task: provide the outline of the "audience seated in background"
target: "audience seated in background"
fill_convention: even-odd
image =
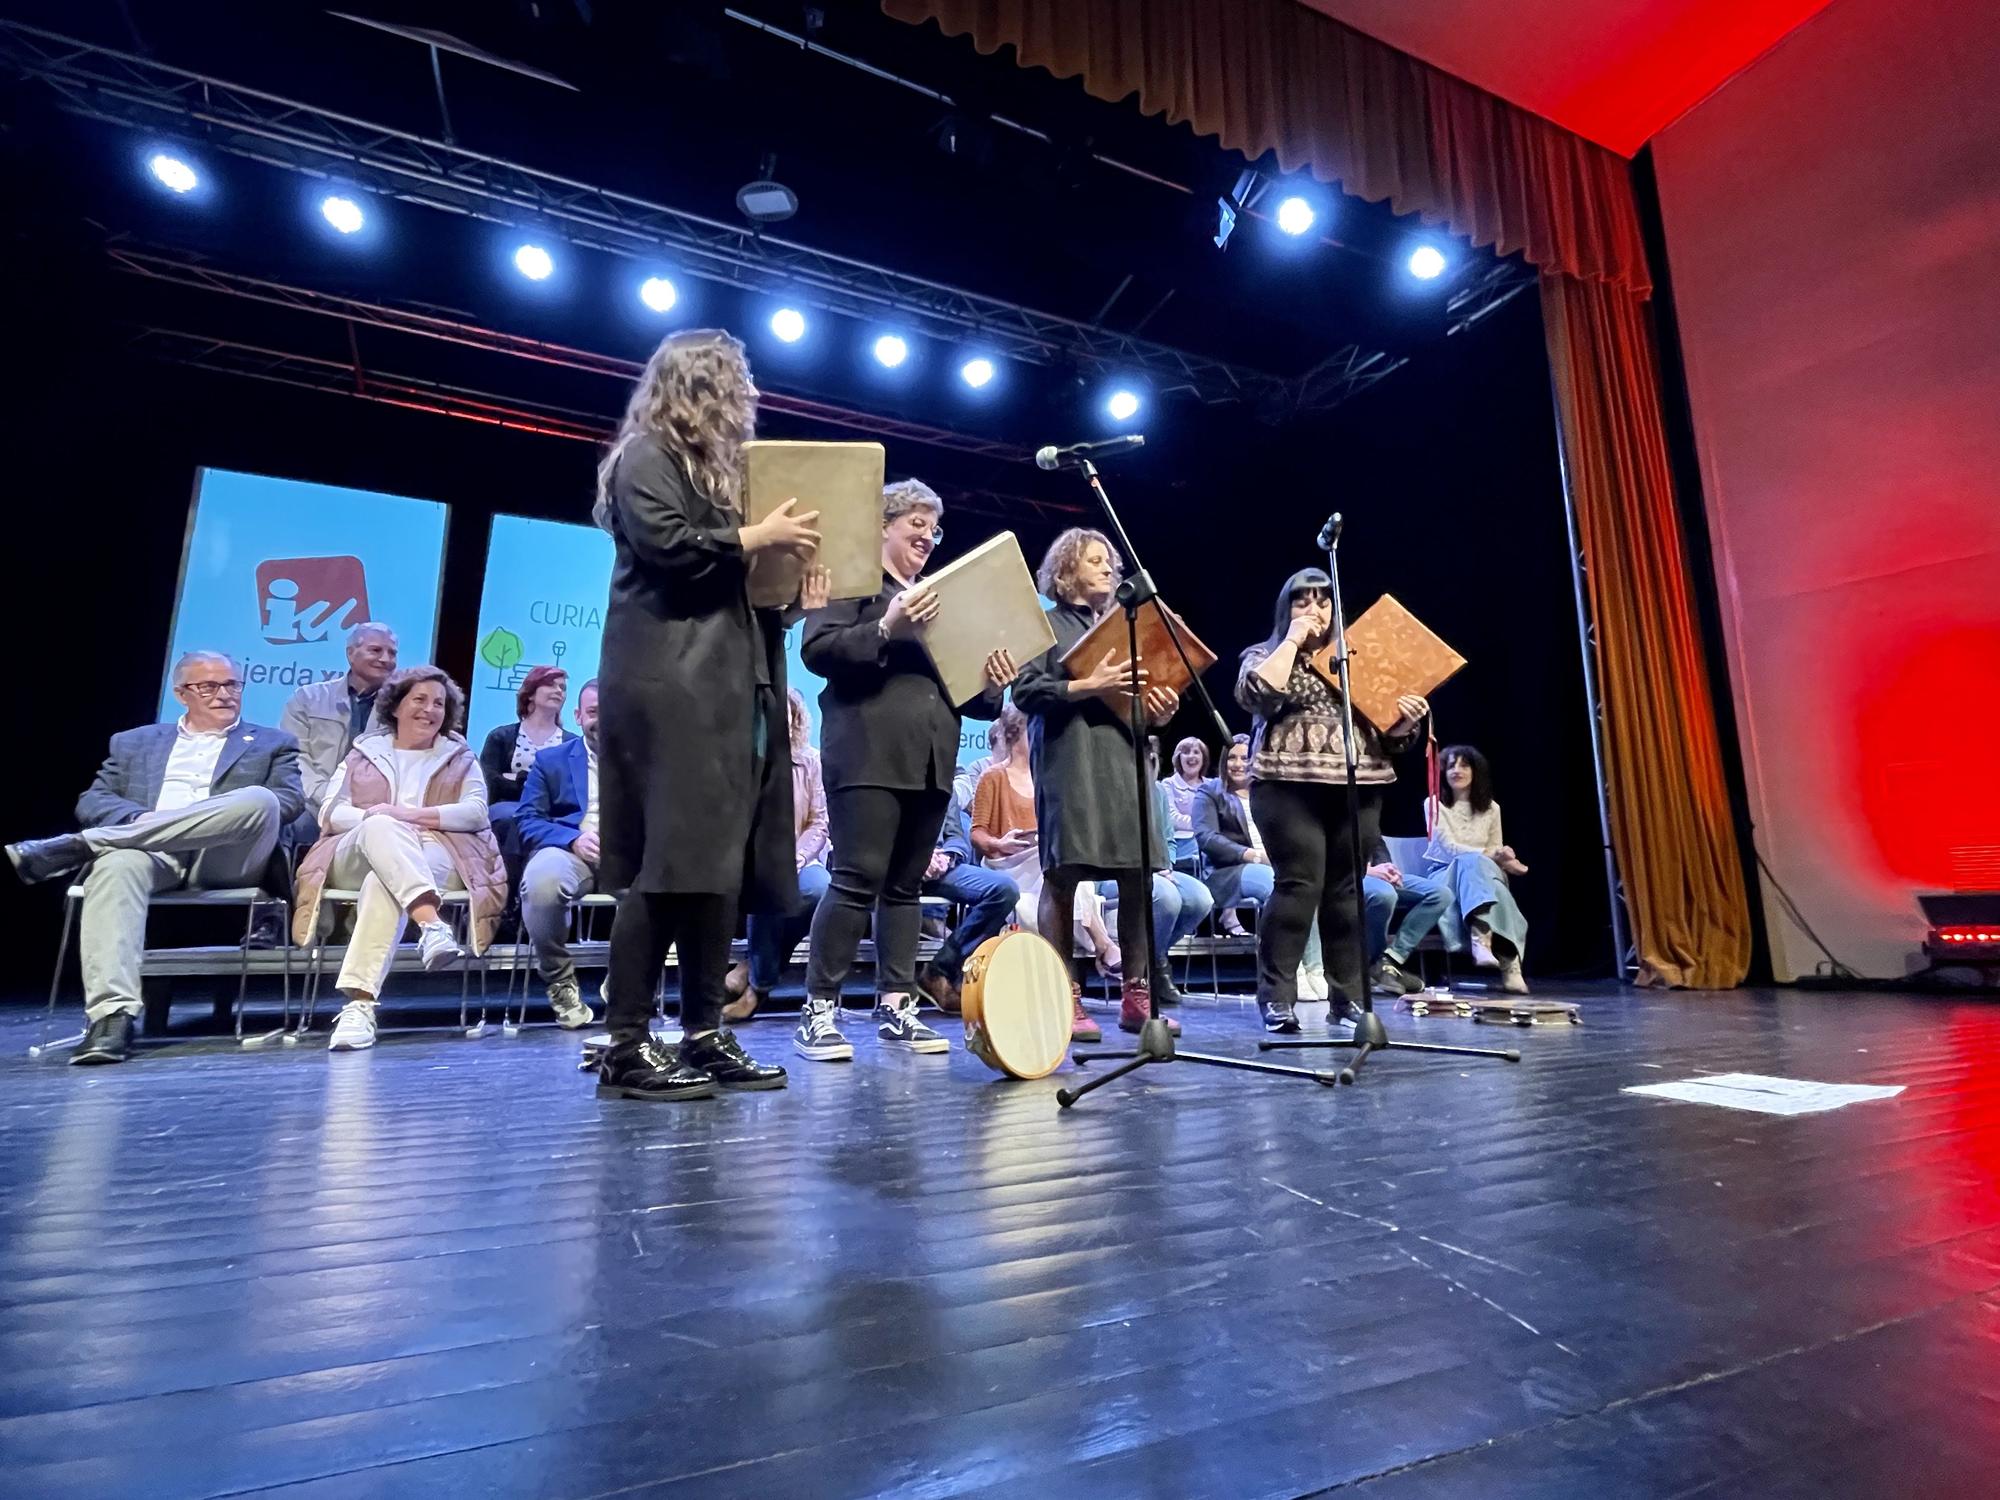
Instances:
[[[1242,907],[1261,908],[1271,895],[1275,878],[1249,807],[1249,736],[1240,734],[1232,737],[1220,775],[1203,783],[1192,807],[1197,846],[1206,865],[1206,882],[1223,917],[1218,919],[1224,932],[1235,936],[1243,931],[1235,913]]]
[[[965,813],[954,804],[948,808],[920,893],[945,900],[963,909],[962,916],[918,975],[919,987],[946,1012],[958,1013],[964,960],[984,942],[999,933],[1015,910],[1021,894],[1015,881],[1000,871],[984,867],[971,844]]]
[[[738,1023],[749,1020],[778,984],[794,950],[810,929],[815,911],[829,887],[829,815],[820,754],[810,744],[811,723],[806,700],[798,688],[790,688],[788,696],[799,904],[787,915],[753,914],[746,921],[748,962],[734,965],[724,978],[728,999],[722,1014],[725,1022]]]
[[[304,805],[297,742],[289,733],[244,722],[239,715],[243,685],[239,665],[222,653],[195,650],[175,663],[171,681],[184,713],[177,722],[148,725],[115,734],[95,779],[76,804],[83,832],[12,844],[5,851],[23,881],[66,878],[86,866],[79,947],[89,1030],[70,1061],[79,1065],[122,1063],[130,1053],[134,1019],[142,1012],[141,973],[147,906],[153,894],[176,889],[257,886],[283,893],[283,871],[270,868],[282,834]]]
[[[1149,969],[1153,996],[1162,1005],[1180,1004],[1181,996],[1172,978],[1168,955],[1174,944],[1194,931],[1213,909],[1214,901],[1209,889],[1192,875],[1175,867],[1152,872],[1151,891],[1154,960]],[[1160,827],[1172,827],[1171,782],[1157,779],[1159,767],[1159,743],[1156,736],[1148,736],[1149,765],[1155,779],[1152,784],[1155,801],[1153,816]],[[1117,911],[1117,881],[1104,879],[1096,884],[1108,925]],[[1182,746],[1198,743],[1184,740]]]
[[[281,710],[278,727],[297,741],[305,807],[288,830],[288,841],[303,850],[320,837],[319,819],[331,782],[356,739],[370,724],[379,689],[397,667],[398,644],[395,632],[383,622],[366,622],[352,627],[346,641],[347,672],[344,677],[299,686]]]
[[[517,720],[491,729],[485,739],[478,758],[487,789],[489,821],[512,876],[517,875],[526,852],[517,827],[518,807],[537,756],[542,752],[576,739],[560,722],[567,695],[568,674],[560,667],[541,665],[528,670],[516,693]]]
[[[322,835],[300,864],[293,935],[301,945],[313,940],[322,894],[326,888],[359,889],[359,906],[336,985],[346,1000],[330,1036],[330,1050],[357,1050],[375,1044],[376,1005],[407,916],[419,926],[419,957],[427,972],[449,967],[466,956],[440,912],[439,894],[464,888],[470,897],[469,935],[475,952],[485,951],[507,902],[505,867],[488,824],[485,783],[475,756],[461,735],[465,697],[456,683],[437,666],[419,666],[395,673],[380,690],[370,731],[359,738],[336,773],[322,812]]]
[[[1525,994],[1528,989],[1522,970],[1527,924],[1510,890],[1510,876],[1525,876],[1527,867],[1504,841],[1500,805],[1493,795],[1491,774],[1484,755],[1469,745],[1453,745],[1443,752],[1444,781],[1439,801],[1426,806],[1433,833],[1425,857],[1431,872],[1452,890],[1469,945],[1478,966],[1499,969],[1505,991]],[[1446,922],[1448,942],[1455,924]]]
[[[995,721],[991,737],[998,762],[982,775],[974,795],[968,831],[971,842],[987,868],[1005,874],[1017,887],[1017,921],[1026,931],[1036,931],[1043,872],[1037,836],[1038,827],[1026,716],[1010,702]],[[1080,882],[1073,909],[1081,946],[1095,955],[1099,971],[1111,977],[1119,972],[1122,956],[1102,923],[1102,904],[1092,884]]]
[[[1444,917],[1451,904],[1450,886],[1440,879],[1398,869],[1384,841],[1378,838],[1369,858],[1363,883],[1366,921],[1364,960],[1370,966],[1369,978],[1376,992],[1392,995],[1415,994],[1423,988],[1423,982],[1407,968],[1413,953]]]
[[[969,819],[972,800],[978,783],[985,773],[1005,759],[999,752],[1001,734],[997,720],[986,727],[986,742],[989,753],[959,766],[954,773],[952,802],[954,811],[962,817]]]
[[[1209,754],[1206,744],[1197,737],[1186,737],[1175,746],[1173,761],[1174,773],[1159,783],[1166,791],[1172,816],[1168,828],[1170,861],[1173,869],[1192,876],[1200,875],[1200,847],[1193,821],[1195,805],[1207,773]]]
[[[592,678],[580,691],[575,713],[581,734],[538,752],[525,781],[515,821],[525,863],[521,883],[522,923],[534,946],[538,971],[559,1024],[567,1030],[590,1025],[594,1014],[581,997],[576,967],[568,945],[571,904],[596,891],[599,859],[598,682]]]

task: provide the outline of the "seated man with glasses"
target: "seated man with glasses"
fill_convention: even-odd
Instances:
[[[83,832],[7,845],[5,852],[24,882],[66,878],[86,866],[80,948],[89,1031],[70,1061],[82,1065],[124,1062],[130,1051],[133,1021],[142,1011],[140,970],[148,902],[153,893],[175,889],[262,885],[282,830],[304,807],[296,740],[287,733],[241,720],[242,681],[237,663],[222,653],[194,650],[176,662],[172,676],[182,718],[114,734],[107,758],[76,806]]]

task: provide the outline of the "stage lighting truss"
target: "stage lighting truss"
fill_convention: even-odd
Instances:
[[[0,55],[17,77],[41,83],[69,113],[162,135],[198,134],[205,147],[284,168],[354,183],[364,190],[512,227],[546,225],[573,245],[654,263],[665,254],[688,274],[778,298],[799,298],[824,311],[869,322],[890,322],[948,344],[975,340],[998,357],[1039,365],[1078,365],[1109,379],[1123,370],[1144,376],[1157,394],[1184,393],[1210,404],[1241,403],[1267,419],[1335,406],[1396,368],[1402,361],[1350,344],[1304,378],[1290,378],[1216,359],[800,245],[637,197],[0,18]],[[1327,377],[1336,368],[1354,372],[1346,382]]]

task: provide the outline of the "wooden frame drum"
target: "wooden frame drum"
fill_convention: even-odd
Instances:
[[[965,963],[960,994],[967,1050],[995,1070],[1020,1079],[1044,1078],[1062,1064],[1070,1044],[1073,1007],[1069,967],[1055,949],[1038,935],[1017,930],[987,939]]]

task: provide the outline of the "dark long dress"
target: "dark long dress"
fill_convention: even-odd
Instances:
[[[1051,650],[1024,666],[1013,688],[1014,704],[1027,714],[1042,869],[1075,866],[1092,872],[1165,868],[1166,864],[1165,829],[1154,826],[1152,857],[1142,858],[1130,726],[1121,713],[1095,697],[1071,701],[1061,657],[1090,629],[1096,618],[1087,606],[1057,603],[1047,613],[1056,640]]]
[[[751,609],[737,517],[695,490],[678,458],[652,438],[639,438],[623,452],[610,481],[615,555],[600,663],[601,884],[605,889],[739,896],[747,911],[787,911],[797,904],[782,618],[777,611]]]

